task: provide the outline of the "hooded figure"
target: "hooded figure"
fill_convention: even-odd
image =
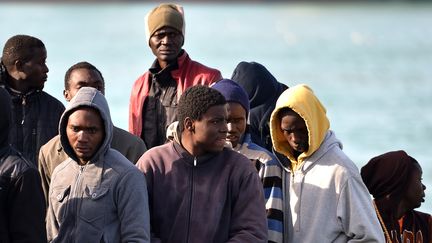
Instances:
[[[285,84],[278,82],[274,76],[261,64],[254,62],[240,62],[233,72],[231,79],[239,84],[246,92],[249,98],[250,104],[250,111],[249,120],[251,137],[253,142],[270,151],[272,151],[272,141],[271,141],[269,124],[270,116],[275,106],[276,101],[281,93],[288,88]]]
[[[68,105],[60,120],[59,131],[61,144],[69,158],[55,168],[52,177],[49,193],[49,206],[47,218],[48,241],[60,242],[149,242],[149,216],[146,184],[144,176],[122,155],[117,151],[110,148],[112,137],[113,127],[108,106],[104,96],[96,88],[82,87]],[[83,116],[84,122],[79,123],[75,121],[75,112],[88,111]],[[102,124],[99,129],[97,122],[92,121],[88,114],[96,113]],[[101,134],[101,139],[97,144],[93,138],[97,134]],[[77,138],[78,144],[72,140],[75,133]]]
[[[277,101],[275,109],[270,117],[270,128],[274,149],[280,153],[281,165],[284,169],[282,185],[283,191],[284,215],[289,216],[284,219],[284,242],[385,242],[367,189],[363,183],[355,165],[342,151],[342,144],[335,136],[334,132],[329,130],[330,124],[326,114],[326,110],[310,88],[305,85],[297,85],[283,92]]]
[[[422,170],[420,164],[412,157],[408,155],[405,151],[400,150],[385,153],[371,159],[361,170],[361,175],[363,180],[369,191],[374,198],[375,205],[383,230],[388,242],[431,242],[432,238],[432,219],[431,215],[414,210],[424,202],[425,190],[426,188],[422,182]]]
[[[44,227],[45,213],[45,201],[42,193],[42,189],[39,175],[34,165],[26,159],[9,144],[9,129],[11,126],[11,100],[6,90],[0,87],[0,109],[3,113],[0,117],[0,242],[4,243],[13,242],[30,242],[41,243],[46,242],[46,235]]]

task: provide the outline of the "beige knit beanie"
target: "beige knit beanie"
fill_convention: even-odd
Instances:
[[[185,31],[184,14],[182,6],[174,4],[163,3],[155,8],[146,15],[145,20],[145,31],[147,42],[148,44],[150,38],[155,32],[161,28],[166,26],[171,27],[177,30],[182,33],[184,38]]]

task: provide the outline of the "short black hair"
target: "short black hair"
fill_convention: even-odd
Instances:
[[[38,48],[45,48],[44,43],[39,39],[35,37],[27,35],[15,35],[8,39],[5,44],[3,49],[2,56],[0,59],[0,84],[4,84],[8,73],[7,68],[11,67],[15,63],[16,59],[25,62],[29,61],[33,57],[31,49]]]
[[[200,120],[205,112],[206,113],[209,108],[218,105],[225,105],[226,101],[223,95],[218,91],[209,87],[201,85],[197,85],[189,88],[182,94],[179,100],[177,111],[177,115],[179,123],[179,126],[181,133],[184,129],[184,118],[189,117],[194,120]]]
[[[1,61],[4,66],[9,67],[14,64],[16,60],[21,60],[24,62],[29,61],[33,56],[30,50],[36,48],[45,48],[44,43],[39,39],[35,37],[27,35],[15,35],[8,39],[5,44],[2,55]]]
[[[69,88],[69,82],[71,74],[74,70],[78,69],[82,69],[93,70],[99,73],[102,79],[103,83],[105,83],[104,80],[102,73],[93,65],[85,61],[81,61],[83,62],[79,62],[73,65],[66,71],[64,81],[64,86],[65,90],[68,90]]]

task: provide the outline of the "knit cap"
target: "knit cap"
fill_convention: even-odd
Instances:
[[[227,102],[234,102],[238,103],[244,108],[246,112],[246,116],[248,116],[249,112],[249,108],[250,106],[248,96],[243,88],[238,84],[232,80],[228,79],[222,79],[216,83],[211,86],[211,88],[218,90],[225,98]]]
[[[185,31],[184,14],[182,6],[174,4],[163,3],[155,8],[146,15],[145,20],[145,31],[147,42],[148,43],[152,35],[158,30],[163,27],[171,27],[179,31],[184,37]]]

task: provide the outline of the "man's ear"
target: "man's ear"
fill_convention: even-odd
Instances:
[[[191,118],[187,117],[186,119],[185,117],[184,125],[184,129],[188,131],[193,132],[194,130],[194,122]]]
[[[71,99],[72,98],[70,93],[69,90],[65,90],[67,89],[63,90],[63,94],[67,102],[69,102]]]
[[[23,70],[24,62],[22,62],[22,61],[18,59],[19,60],[15,60],[14,65],[15,70],[18,71],[22,72]]]

